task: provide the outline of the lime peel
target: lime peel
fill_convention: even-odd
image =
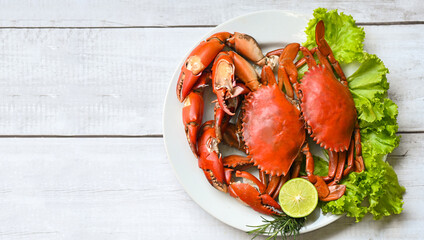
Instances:
[[[318,203],[318,193],[314,185],[307,180],[300,178],[294,178],[285,183],[282,187],[279,194],[279,202],[282,209],[288,216],[295,218],[299,218],[307,216],[313,212],[316,207]]]

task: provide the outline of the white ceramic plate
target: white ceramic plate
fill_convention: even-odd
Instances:
[[[167,153],[178,179],[192,199],[210,214],[225,223],[231,226],[244,231],[253,230],[246,225],[254,226],[262,224],[261,214],[242,204],[228,194],[225,194],[211,187],[197,163],[197,159],[193,155],[187,142],[182,121],[182,108],[183,104],[178,101],[176,95],[176,85],[180,70],[182,65],[191,50],[182,59],[174,74],[170,83],[166,97],[163,116],[164,138]],[[289,12],[274,10],[276,11],[263,11],[250,14],[235,18],[224,23],[216,27],[200,40],[199,42],[205,39],[213,33],[224,31],[246,33],[254,37],[258,41],[264,53],[274,49],[282,47],[291,42],[304,42],[306,38],[304,31],[310,16]],[[323,215],[320,209],[316,209],[312,215],[308,216],[307,222],[300,232],[305,233],[320,228],[329,224],[340,218],[339,216],[329,214]],[[212,119],[213,105],[208,102],[209,97],[205,96],[205,116],[204,121]],[[211,95],[210,92],[205,95]]]

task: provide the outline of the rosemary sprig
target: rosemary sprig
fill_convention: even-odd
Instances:
[[[257,228],[247,232],[249,235],[254,233],[253,239],[260,235],[267,235],[270,236],[265,239],[269,240],[271,239],[276,240],[279,232],[283,240],[288,238],[286,237],[292,236],[295,238],[298,234],[300,229],[304,226],[305,218],[293,218],[286,215],[282,215],[278,216],[271,216],[275,219],[269,220],[261,217],[264,224],[256,226],[247,226]]]

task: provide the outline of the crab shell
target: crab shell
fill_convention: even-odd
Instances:
[[[301,81],[300,88],[302,94],[301,103],[301,107],[305,121],[311,127],[312,131],[311,135],[316,143],[328,150],[339,152],[348,150],[357,117],[356,110],[352,96],[348,88],[336,79],[332,71],[327,68],[323,65],[318,65],[313,67],[306,73]]]
[[[287,174],[293,162],[300,152],[302,146],[305,141],[306,134],[303,121],[301,117],[301,113],[292,103],[288,101],[284,93],[280,90],[276,84],[268,86],[262,86],[256,91],[249,93],[246,98],[243,110],[243,136],[249,157],[252,158],[253,163],[261,170],[268,174],[280,176]]]

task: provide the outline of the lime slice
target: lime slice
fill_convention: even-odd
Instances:
[[[288,215],[294,218],[304,217],[310,214],[316,207],[318,203],[318,194],[316,189],[314,185],[307,180],[300,178],[294,178],[285,183],[282,187],[279,194],[279,201],[283,211]]]

